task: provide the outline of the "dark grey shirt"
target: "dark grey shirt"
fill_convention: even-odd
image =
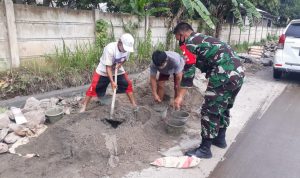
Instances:
[[[178,74],[178,73],[182,72],[183,69],[185,64],[184,60],[178,53],[171,51],[165,51],[165,52],[167,56],[168,61],[166,66],[162,69],[160,69],[156,66],[155,66],[153,62],[151,63],[150,68],[150,75],[152,76],[156,76],[157,72],[159,72],[166,75]]]

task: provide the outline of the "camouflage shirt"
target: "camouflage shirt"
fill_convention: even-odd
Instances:
[[[228,82],[234,82],[241,86],[244,75],[244,69],[239,58],[229,45],[213,37],[204,35],[199,33],[192,33],[189,38],[185,41],[188,50],[193,53],[197,56],[196,64],[189,69],[189,66],[184,68],[188,70],[184,72],[183,78],[190,77],[194,78],[195,70],[195,66],[201,70],[201,71],[206,73],[206,76],[212,84],[216,87]]]

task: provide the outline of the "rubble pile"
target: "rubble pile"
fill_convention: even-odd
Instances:
[[[273,42],[269,42],[262,46],[251,46],[248,53],[239,53],[238,55],[242,60],[242,62],[246,64],[250,64],[254,63],[261,64],[264,66],[272,66],[273,64],[273,58],[274,58],[277,47],[277,43]]]
[[[256,58],[261,58],[262,54],[263,54],[263,50],[264,50],[263,46],[251,46],[248,53],[251,57]]]
[[[56,107],[60,107],[64,109],[64,114],[69,114],[74,111],[78,107],[81,97],[70,98],[66,99],[52,97],[54,98],[38,100],[33,97],[29,97],[26,101],[25,105],[23,109],[12,107],[8,110],[3,111],[0,115],[0,154],[8,152],[14,154],[18,154],[14,151],[16,147],[29,142],[29,138],[38,136],[45,131],[47,127],[45,124],[46,120],[45,111],[51,108]]]
[[[273,42],[269,42],[264,45],[264,50],[262,55],[261,62],[264,66],[271,66],[273,65],[273,61],[275,54],[275,53],[277,49],[277,43]]]

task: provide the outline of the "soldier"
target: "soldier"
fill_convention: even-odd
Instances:
[[[209,82],[205,93],[204,100],[201,110],[201,133],[202,141],[199,147],[186,152],[186,155],[191,156],[196,156],[200,158],[212,158],[211,148],[211,144],[225,149],[227,145],[225,139],[226,128],[228,127],[230,114],[228,113],[233,106],[235,98],[240,90],[243,82],[244,74],[244,70],[239,58],[229,45],[213,37],[194,32],[191,26],[187,23],[181,21],[175,28],[173,32],[176,38],[179,42],[179,44],[185,44],[187,49],[191,52],[196,55],[196,61],[192,64],[186,64],[183,71],[183,75],[178,95],[175,100],[174,103],[175,108],[179,109],[184,96],[188,88],[193,86],[193,81],[195,73],[196,67],[205,72]]]

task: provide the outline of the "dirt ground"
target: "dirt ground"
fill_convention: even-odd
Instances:
[[[126,95],[117,95],[116,111],[115,118],[124,122],[115,129],[104,119],[109,117],[110,106],[100,106],[95,102],[89,107],[87,112],[83,113],[67,115],[61,120],[53,124],[39,137],[31,140],[28,144],[18,148],[17,151],[21,153],[38,153],[40,157],[27,159],[9,154],[1,155],[0,160],[0,177],[40,177],[102,177],[106,176],[113,177],[121,177],[131,171],[139,170],[148,167],[149,163],[162,156],[160,152],[175,145],[183,137],[167,134],[165,128],[165,124],[161,117],[161,113],[156,111],[157,106],[153,101],[149,84],[145,83],[135,88],[137,101],[142,106],[136,114],[129,106],[128,108],[129,103]],[[199,125],[199,121],[196,116],[195,112],[202,102],[202,95],[195,89],[191,89],[185,100],[194,102],[186,104],[183,109],[190,108],[189,111],[192,115],[186,130],[188,130],[189,125]],[[172,84],[168,83],[167,90],[170,94],[160,107],[168,107],[172,94]]]
[[[132,171],[140,170],[149,167],[149,163],[162,156],[162,152],[174,146],[187,137],[192,138],[200,138],[200,122],[198,114],[203,98],[200,91],[195,88],[190,90],[185,99],[185,103],[182,109],[189,112],[191,116],[186,127],[185,131],[182,135],[178,136],[171,135],[166,133],[165,124],[161,117],[161,112],[157,112],[157,106],[168,108],[173,97],[173,85],[170,81],[166,86],[167,95],[163,104],[158,105],[153,102],[151,91],[149,84],[145,79],[146,73],[142,73],[136,76],[135,85],[135,94],[137,101],[141,107],[138,112],[133,112],[126,95],[117,95],[116,111],[115,118],[120,121],[124,121],[115,129],[104,119],[109,117],[110,106],[101,106],[94,101],[85,113],[78,113],[67,115],[61,120],[51,125],[40,137],[33,139],[26,145],[20,147],[16,150],[21,153],[36,153],[41,156],[28,159],[9,154],[0,155],[0,177],[10,178],[21,177],[70,177],[74,178],[79,177],[121,177]],[[261,68],[253,64],[248,66],[250,73]],[[171,112],[171,108],[169,108],[169,113]]]

